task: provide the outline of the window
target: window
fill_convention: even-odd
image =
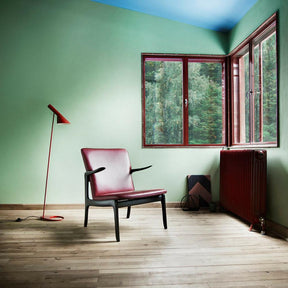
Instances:
[[[227,56],[142,54],[142,135],[144,147],[174,147],[217,146],[278,147],[278,76],[277,65],[278,61],[277,52],[277,14],[275,13],[254,32]],[[226,61],[229,65],[226,73]]]
[[[278,146],[278,109],[277,52],[276,15],[275,15],[266,22],[250,37],[238,48],[231,55],[231,67],[232,115],[232,145],[274,146]]]
[[[217,57],[177,55],[156,55],[142,54],[143,96],[143,143],[145,147],[170,146],[223,146],[225,143],[225,57]]]

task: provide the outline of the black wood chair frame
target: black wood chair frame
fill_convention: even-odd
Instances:
[[[88,223],[88,212],[90,206],[97,206],[102,207],[113,206],[114,215],[115,229],[115,234],[117,242],[121,241],[120,240],[119,217],[119,213],[118,209],[123,207],[127,207],[127,218],[131,217],[130,216],[131,210],[131,206],[144,204],[154,202],[161,201],[163,223],[164,229],[167,229],[167,224],[166,205],[165,194],[160,195],[141,198],[127,199],[98,200],[94,200],[89,198],[89,186],[90,176],[95,173],[99,173],[105,169],[105,167],[100,167],[100,168],[90,171],[85,172],[84,176],[85,186],[85,212],[84,227],[87,227]],[[143,170],[152,167],[150,166],[136,169],[131,169],[130,173]]]

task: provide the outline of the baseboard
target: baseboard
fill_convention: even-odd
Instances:
[[[43,204],[0,204],[0,210],[42,210],[43,208]],[[73,209],[80,209],[84,208],[84,204],[47,204],[46,207],[47,210],[58,210],[68,209],[66,210]]]
[[[284,226],[267,219],[266,220],[266,228],[267,234],[271,234],[271,236],[275,236],[285,240],[288,241],[288,228]]]
[[[0,210],[42,210],[43,208],[43,204],[0,204]],[[46,206],[46,210],[61,210],[80,209],[84,209],[84,204],[47,204]],[[148,203],[143,205],[133,206],[133,208],[138,208],[136,207],[156,208],[161,207],[161,203]],[[167,202],[166,205],[167,208],[180,208],[180,203],[176,202]]]

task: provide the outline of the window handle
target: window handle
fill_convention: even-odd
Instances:
[[[188,99],[186,97],[184,100],[184,106],[187,107],[188,105]]]

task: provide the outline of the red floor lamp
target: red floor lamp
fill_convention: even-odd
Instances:
[[[62,216],[45,216],[46,204],[47,189],[48,183],[48,179],[50,163],[51,148],[52,144],[53,133],[55,114],[57,117],[57,123],[60,124],[70,124],[70,122],[57,110],[50,104],[49,103],[48,107],[53,113],[52,119],[52,123],[51,132],[49,149],[48,158],[47,171],[46,175],[45,192],[44,197],[43,212],[42,217],[40,217],[41,220],[52,221],[60,221],[65,218]]]

